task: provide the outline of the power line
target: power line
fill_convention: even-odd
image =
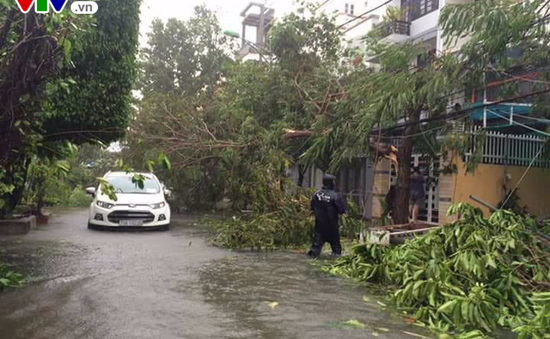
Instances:
[[[362,18],[363,17],[375,11],[376,10],[381,8],[393,2],[393,0],[388,0],[382,4],[375,7],[367,11],[340,25],[335,28],[335,30],[338,30],[351,23]],[[308,44],[315,39],[312,38],[307,41],[306,44]]]
[[[520,76],[516,76],[506,71],[496,71],[494,72],[499,72],[508,76],[509,78],[505,79],[501,79],[501,81],[511,80],[510,79],[535,83],[539,83],[543,84],[550,85],[550,82],[541,80],[531,79]],[[455,96],[458,94],[465,93],[467,90],[461,89],[462,90],[457,90],[437,98],[439,100],[453,97],[457,100],[464,99],[468,98],[468,94],[464,94],[460,96]],[[487,83],[484,87],[475,88],[476,91],[486,91],[491,88],[498,86],[498,84],[491,83]],[[533,70],[539,71],[544,69],[548,69],[550,65],[547,64],[538,66]],[[524,116],[524,118],[536,120],[543,122],[550,122],[550,120],[533,118]],[[492,72],[489,70],[481,70],[484,72]],[[468,69],[472,71],[477,71],[472,69]]]
[[[440,100],[449,98],[454,97],[455,100],[465,99],[469,97],[465,89],[460,89],[441,96],[436,99]],[[544,83],[550,86],[550,82],[543,81],[539,80],[535,80],[516,76],[505,71],[501,72],[509,76],[509,78],[518,80],[528,81],[540,83]],[[410,65],[407,71],[422,70],[428,67],[428,65],[424,66]],[[494,84],[487,84],[483,87],[475,88],[476,91],[486,91],[491,88],[497,86]],[[536,66],[535,66],[537,71],[550,68],[550,64],[541,64]],[[466,67],[469,71],[477,71],[477,70]],[[482,72],[492,72],[489,70],[482,70]],[[436,58],[432,61],[438,60],[440,58]],[[463,94],[460,96],[455,96],[458,94]],[[503,79],[504,81],[508,79]]]
[[[355,29],[361,25],[369,19],[370,18],[365,18],[364,20],[345,30],[344,33],[350,32],[351,31]]]
[[[322,7],[329,4],[335,0],[326,0],[317,7],[315,8],[315,12],[316,11]]]
[[[464,89],[460,89],[449,93],[444,95],[437,98],[439,100],[450,98],[457,100],[469,98],[469,95],[465,93],[468,92]],[[483,87],[475,88],[475,91],[486,91],[491,88],[496,86],[494,84],[488,83]],[[547,65],[540,65],[540,67],[536,68],[537,72],[539,70],[548,69],[550,65],[546,64]],[[508,74],[511,78],[517,78],[517,77],[505,71],[503,71],[504,74]],[[419,66],[411,66],[410,70],[417,68],[418,70]],[[523,80],[528,81],[530,80],[519,77],[520,78],[515,80]],[[456,94],[463,94],[459,96]],[[484,72],[490,72],[485,70]],[[530,119],[536,119],[535,117]],[[506,78],[502,81],[507,80]],[[469,70],[476,71],[471,69]],[[548,81],[547,84],[550,84]],[[544,83],[546,82],[541,82]]]
[[[521,118],[524,119],[532,120],[534,121],[546,123],[550,123],[550,119],[541,118],[526,116],[522,115]],[[506,112],[501,112],[504,113]]]
[[[418,132],[418,133],[405,136],[380,136],[380,138],[388,140],[400,140],[412,138],[420,136],[424,136],[429,133],[437,131],[442,130],[449,127],[448,125],[442,125],[440,126],[425,130],[423,130],[421,125],[420,127],[422,130],[422,132]],[[454,121],[459,121],[464,119],[468,117],[466,116],[462,116],[464,117],[458,118]]]
[[[389,0],[384,3],[374,8],[369,10],[362,14],[336,27],[337,30],[365,16],[373,12],[378,9],[383,7],[393,2],[393,0]]]
[[[526,78],[528,77],[518,75],[514,75],[505,71],[499,71],[493,68],[495,73],[501,73],[515,80],[528,82],[535,83],[550,85],[550,81],[546,81],[537,79]]]
[[[547,137],[550,137],[550,133],[547,133],[531,127],[527,125],[518,122],[512,121],[511,122],[511,123],[522,127],[537,133],[543,135]],[[487,112],[491,113],[505,120],[509,121],[510,119],[497,113],[492,110],[487,110]]]
[[[382,136],[378,137],[381,139],[390,140],[402,140],[406,139],[413,138],[420,136],[446,128],[448,126],[443,125],[430,129],[426,130],[422,130],[424,131],[418,133],[405,136]]]
[[[408,122],[400,124],[395,125],[391,127],[380,129],[373,130],[370,134],[375,134],[380,132],[384,133],[403,128],[415,125],[442,120],[455,120],[468,115],[472,111],[484,108],[495,106],[504,103],[511,102],[531,97],[539,96],[550,92],[550,89],[540,91],[531,93],[490,103],[484,104],[479,106],[466,108],[455,112],[434,117],[423,119],[416,122]]]

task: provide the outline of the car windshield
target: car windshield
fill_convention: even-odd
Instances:
[[[160,187],[158,183],[154,180],[150,178],[145,177],[143,190],[137,184],[132,182],[132,177],[126,176],[121,176],[117,177],[110,177],[106,179],[115,189],[115,193],[120,194],[158,194],[160,191]]]

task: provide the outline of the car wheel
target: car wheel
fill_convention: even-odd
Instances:
[[[160,228],[161,231],[166,232],[170,230],[170,224],[162,226]]]
[[[88,229],[91,230],[95,230],[95,226],[93,225],[89,222],[88,223]]]

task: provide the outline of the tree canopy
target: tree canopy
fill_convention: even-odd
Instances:
[[[137,65],[136,61],[139,32],[140,0],[130,0],[114,1],[104,0],[98,2],[99,11],[94,16],[95,22],[74,45],[70,43],[70,65],[61,70],[58,80],[50,84],[48,99],[44,104],[45,115],[42,122],[46,141],[67,140],[77,143],[100,141],[106,143],[118,140],[125,134],[131,115],[132,92],[137,73]],[[68,83],[68,87],[62,88],[64,83]]]
[[[157,20],[153,24],[147,47],[141,53],[143,69],[141,85],[143,95],[132,130],[132,147],[150,151],[161,150],[167,153],[178,173],[170,174],[172,182],[179,186],[192,203],[213,203],[229,196],[235,207],[243,209],[253,206],[270,206],[275,198],[270,193],[274,184],[285,180],[285,169],[290,163],[298,161],[307,140],[294,143],[283,140],[284,128],[309,128],[327,112],[326,97],[338,89],[334,70],[329,69],[337,65],[340,37],[332,19],[326,15],[311,17],[305,10],[284,18],[274,26],[270,33],[268,45],[275,60],[270,64],[236,61],[231,58],[231,44],[223,37],[215,15],[204,7],[197,7],[194,17],[185,22],[172,19],[165,23]],[[139,157],[147,152],[131,152]]]
[[[37,14],[32,10],[26,14],[21,13],[14,2],[0,1],[0,139],[3,146],[0,150],[0,175],[2,182],[0,189],[0,217],[10,212],[20,200],[27,176],[27,170],[32,157],[63,157],[63,149],[69,140],[76,143],[91,142],[109,142],[122,136],[129,121],[131,92],[136,68],[135,53],[137,45],[140,0],[124,0],[120,1],[100,1],[98,13],[94,16],[79,16],[67,11],[61,13]]]

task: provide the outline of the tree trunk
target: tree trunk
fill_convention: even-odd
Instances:
[[[416,133],[417,127],[416,125],[411,125],[404,130],[402,142],[398,150],[398,160],[399,164],[398,168],[394,209],[392,213],[393,221],[397,224],[405,224],[409,222],[409,206],[410,184],[411,164],[413,148],[415,143],[415,138],[411,136]],[[408,122],[414,123],[419,121],[421,110],[416,110],[411,112]]]
[[[299,165],[298,168],[298,181],[297,185],[300,187],[303,187],[304,182],[305,178],[305,175],[308,169],[308,166],[303,166]]]
[[[0,170],[5,171],[4,183],[15,185],[13,192],[3,194],[0,198],[6,205],[0,209],[0,219],[10,214],[20,201],[25,187],[28,162],[29,149],[35,146],[35,139],[36,127],[31,124],[21,124],[17,127],[17,123],[34,121],[33,112],[38,111],[40,104],[41,84],[49,77],[56,73],[58,47],[55,39],[49,35],[41,17],[32,10],[22,18],[14,16],[17,11],[10,12],[6,22],[0,30],[0,47],[5,48],[7,36],[18,35],[19,47],[4,56],[3,78],[10,80],[0,83],[0,146]],[[21,99],[26,96],[30,96],[29,102],[22,104]],[[25,21],[21,24],[15,24],[21,20]]]
[[[409,201],[411,161],[413,143],[411,139],[403,139],[403,141],[399,148],[398,155],[399,164],[397,176],[396,191],[393,215],[393,221],[397,224],[405,224],[409,222]]]

